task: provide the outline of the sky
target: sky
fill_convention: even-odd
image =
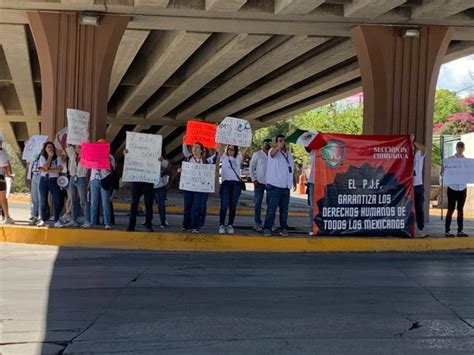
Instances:
[[[474,94],[474,55],[470,55],[442,65],[441,67],[436,89],[448,89],[457,92],[460,97],[464,97]],[[362,102],[362,93],[351,96],[345,99],[341,100],[341,104],[354,104]]]
[[[447,89],[455,91],[462,97],[464,97],[470,94],[474,93],[474,55],[470,55],[442,65],[437,84],[437,89]]]

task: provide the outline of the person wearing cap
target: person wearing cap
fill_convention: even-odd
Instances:
[[[463,210],[467,195],[467,188],[466,184],[452,184],[447,187],[448,207],[447,212],[445,220],[445,237],[453,237],[454,235],[450,232],[450,228],[452,219],[452,215],[455,209],[457,209],[457,222],[458,228],[457,237],[467,237],[468,235],[463,232]],[[446,159],[465,159],[463,154],[465,149],[465,144],[461,141],[456,144],[456,154]]]
[[[14,223],[13,219],[9,216],[9,209],[7,195],[7,184],[5,179],[8,177],[12,177],[12,171],[7,153],[3,149],[3,143],[4,142],[0,141],[0,203],[3,213],[4,217],[2,223],[5,224],[10,224]]]
[[[78,227],[78,209],[79,201],[84,213],[85,220],[82,226],[84,228],[91,228],[90,205],[87,196],[89,170],[80,163],[81,151],[81,145],[71,145],[66,148],[66,152],[69,159],[69,172],[70,176],[69,183],[69,188],[71,199],[71,221],[65,225],[69,227]]]
[[[254,230],[258,232],[263,232],[262,224],[261,209],[266,187],[266,176],[268,157],[268,153],[271,147],[271,138],[263,139],[261,149],[253,154],[249,166],[249,171],[250,177],[254,185]]]
[[[286,141],[286,137],[282,135],[278,135],[275,139],[275,143],[268,153],[268,159],[266,175],[266,179],[268,199],[268,206],[263,229],[265,236],[271,236],[277,209],[279,209],[280,221],[280,235],[285,237],[288,236],[288,227],[287,223],[290,198],[290,190],[293,186],[294,162],[292,154],[289,150],[289,146]]]

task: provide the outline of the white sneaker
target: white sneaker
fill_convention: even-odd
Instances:
[[[71,221],[66,224],[64,225],[67,227],[77,227],[79,226],[77,222],[73,221]]]
[[[60,221],[58,220],[54,225],[55,228],[60,228],[64,227],[64,224]]]
[[[7,217],[3,219],[2,224],[14,224],[14,220],[10,217]]]
[[[222,224],[219,228],[219,234],[225,234],[226,232],[225,226],[223,225]]]
[[[82,225],[81,227],[87,229],[91,227],[91,224],[89,222],[85,221]]]
[[[234,229],[232,225],[229,225],[227,228],[227,233],[232,234],[234,234]]]
[[[38,224],[37,222],[37,227],[47,227],[47,226],[46,222],[45,222],[41,220],[41,222],[40,220]]]
[[[105,225],[105,229],[107,230],[111,230],[113,228],[109,225]]]

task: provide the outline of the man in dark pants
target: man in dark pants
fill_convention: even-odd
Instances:
[[[448,185],[447,191],[448,203],[448,210],[446,215],[445,224],[445,237],[451,237],[455,236],[450,232],[450,227],[452,219],[452,215],[455,209],[457,209],[457,218],[458,230],[457,237],[467,237],[468,235],[463,232],[463,210],[466,199],[467,191],[467,186],[464,184],[454,184],[452,185]],[[463,159],[465,158],[463,154],[464,152],[465,146],[463,142],[458,142],[456,146],[456,154],[453,156],[446,159]]]
[[[145,227],[147,232],[153,232],[152,223],[153,213],[154,183],[136,182],[132,182],[131,192],[132,198],[130,212],[129,224],[126,231],[134,231],[135,229],[136,223],[140,200],[142,195],[144,196],[145,208]]]
[[[135,230],[137,216],[139,209],[140,200],[142,195],[144,196],[145,208],[145,227],[147,232],[153,232],[152,224],[153,214],[154,188],[154,183],[138,182],[132,182],[131,189],[131,201],[129,222],[128,226],[126,230],[130,232]],[[124,149],[124,154],[128,153],[128,149]]]
[[[411,135],[411,140],[413,145],[415,149],[414,162],[414,171],[413,175],[415,200],[415,208],[417,228],[418,230],[417,237],[428,237],[428,234],[424,230],[425,225],[424,222],[424,210],[425,192],[423,182],[423,172],[424,162],[426,151],[425,146],[419,143],[414,141],[414,135]]]

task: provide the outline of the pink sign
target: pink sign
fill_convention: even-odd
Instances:
[[[81,159],[80,163],[85,167],[91,169],[97,169],[110,170],[110,160],[109,156],[110,152],[110,143],[90,143],[83,142],[81,145]]]

